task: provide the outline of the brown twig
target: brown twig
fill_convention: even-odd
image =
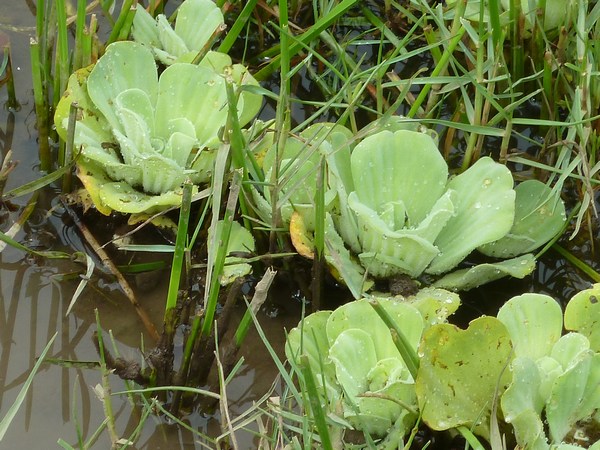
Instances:
[[[61,200],[63,205],[85,239],[90,245],[106,267],[116,278],[123,291],[129,300],[150,335],[155,341],[159,341],[159,334],[153,322],[138,302],[132,289],[127,281],[93,235],[81,220],[76,213],[66,202]]]

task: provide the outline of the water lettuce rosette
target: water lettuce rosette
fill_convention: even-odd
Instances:
[[[335,151],[328,157],[330,186],[337,190],[339,203],[331,214],[336,230],[371,276],[385,279],[402,273],[416,278],[422,274],[442,275],[457,267],[474,249],[481,249],[488,255],[513,259],[474,267],[437,281],[435,286],[462,290],[507,275],[523,277],[534,269],[534,256],[527,253],[543,244],[560,230],[565,219],[563,202],[550,196],[550,188],[537,181],[531,181],[515,192],[511,171],[487,157],[483,157],[463,173],[449,178],[448,167],[430,134],[412,130],[398,130],[394,131],[384,130],[366,137],[351,151]]]
[[[211,0],[185,0],[177,10],[174,27],[172,27],[164,14],[159,14],[155,19],[145,10],[141,4],[137,5],[132,28],[133,39],[149,48],[154,55],[156,60],[167,66],[176,63],[197,63],[202,66],[208,67],[220,73],[227,72],[227,76],[238,86],[249,85],[258,86],[258,83],[243,64],[233,64],[231,58],[225,53],[209,50],[219,31],[225,29],[224,17],[219,7]],[[240,113],[240,122],[247,123],[255,117],[261,107],[262,101],[261,96],[248,90],[241,89],[240,96],[244,100],[245,108]]]
[[[204,49],[211,44],[213,37],[224,25],[224,20],[222,12],[212,0],[185,0],[177,10],[174,28],[169,22],[164,14],[158,14],[155,18],[150,15],[141,4],[137,4],[132,29],[132,33],[134,40],[150,47],[157,60],[166,65],[172,64],[176,62],[191,62]]]
[[[181,63],[170,65],[159,75],[152,52],[145,46],[132,42],[117,42],[108,46],[105,53],[92,68],[82,69],[71,76],[67,90],[58,106],[55,120],[59,134],[65,139],[69,106],[74,102],[80,107],[75,129],[74,146],[82,151],[78,163],[78,174],[98,210],[107,215],[113,210],[127,213],[149,212],[170,206],[178,206],[181,201],[181,185],[187,178],[196,183],[209,180],[213,159],[203,156],[220,144],[219,131],[226,123],[228,114],[226,84],[233,81],[211,67]],[[237,103],[241,116],[248,112],[242,97]],[[251,104],[250,109],[255,111],[257,106]]]
[[[393,340],[389,329],[372,306],[369,299],[362,299],[345,304],[334,311],[321,311],[311,314],[289,333],[286,344],[286,355],[298,374],[305,374],[309,368],[317,385],[320,404],[332,421],[345,427],[361,430],[375,438],[386,437],[386,442],[396,443],[385,448],[402,448],[403,437],[412,429],[418,417],[414,380]],[[458,307],[460,302],[457,295],[438,289],[424,289],[415,296],[406,299],[380,298],[376,300],[400,329],[412,351],[416,352],[423,331],[435,323],[443,323]]]
[[[335,276],[343,281],[358,299],[366,289],[365,272],[372,278],[389,279],[401,274],[416,278],[428,273],[428,282],[438,287],[454,290],[466,290],[505,276],[523,278],[535,268],[533,252],[560,232],[566,219],[564,205],[556,193],[548,186],[538,180],[528,180],[516,186],[509,168],[485,156],[463,173],[450,177],[447,164],[438,150],[434,133],[413,121],[396,118],[385,123],[374,122],[354,137],[346,127],[329,123],[314,124],[288,140],[280,157],[279,198],[275,206],[280,210],[284,225],[288,225],[293,245],[302,256],[312,257],[318,168],[325,162],[325,257]],[[261,195],[254,191],[256,209],[265,223],[270,223],[273,203],[266,188]],[[474,249],[492,258],[489,262],[455,270]],[[261,161],[266,181],[270,181],[275,159],[272,144]]]
[[[597,325],[600,320],[599,284],[572,297],[563,314],[559,304],[547,295],[528,293],[513,298],[503,305],[496,317],[483,316],[471,322],[465,331],[448,324],[434,325],[424,332],[419,349],[421,358],[416,383],[416,390],[423,421],[434,430],[445,430],[465,425],[487,439],[491,439],[490,424],[501,419],[512,426],[517,448],[541,450],[574,450],[582,448],[599,449],[600,445],[596,438],[600,423],[600,349],[597,338]],[[498,398],[498,418],[494,414],[494,398]],[[569,332],[563,335],[563,324]]]

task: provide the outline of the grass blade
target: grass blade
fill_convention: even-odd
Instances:
[[[46,346],[39,357],[16,398],[15,401],[9,409],[7,413],[0,422],[0,441],[1,441],[24,400],[28,390],[32,383],[35,375],[44,361],[45,356],[49,351],[58,333],[55,333]]]

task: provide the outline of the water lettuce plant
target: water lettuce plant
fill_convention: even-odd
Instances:
[[[489,440],[491,423],[501,419],[492,414],[496,402],[505,422],[512,426],[516,442],[521,449],[553,449],[600,448],[596,438],[600,423],[600,357],[596,329],[590,324],[597,324],[600,319],[600,307],[596,306],[600,286],[596,285],[592,288],[578,293],[567,305],[564,315],[564,325],[569,332],[563,335],[563,314],[559,305],[549,296],[530,293],[512,298],[500,310],[496,318],[484,316],[473,321],[467,330],[460,330],[450,325],[435,325],[425,332],[420,348],[421,361],[416,384],[423,421],[436,430],[465,425],[473,428],[479,434]]]
[[[213,0],[185,0],[177,10],[174,27],[170,25],[165,15],[160,13],[155,19],[145,10],[141,4],[137,5],[132,28],[132,36],[134,40],[149,48],[154,55],[156,60],[167,66],[176,63],[192,63],[207,67],[230,78],[237,86],[250,85],[258,86],[258,83],[243,64],[233,64],[231,58],[225,53],[209,50],[220,31],[225,29],[223,14]],[[241,89],[240,95],[244,102],[244,108],[240,110],[240,122],[245,125],[257,115],[262,103],[260,95]]]
[[[299,374],[302,373],[302,357],[304,357],[316,381],[319,394],[318,403],[337,424],[349,429],[358,429],[375,438],[386,437],[387,444],[394,448],[402,445],[403,438],[413,427],[418,417],[414,380],[393,339],[389,329],[369,301],[377,301],[400,327],[408,345],[415,352],[424,329],[435,323],[442,322],[458,308],[459,300],[456,294],[437,289],[425,289],[406,301],[386,298],[357,300],[344,305],[334,311],[320,311],[305,318],[298,327],[290,331],[286,345],[286,355]]]
[[[151,16],[141,4],[137,4],[133,22],[132,33],[134,40],[150,47],[157,60],[166,65],[172,64],[176,62],[192,62],[202,50],[207,51],[215,35],[224,25],[224,19],[221,11],[213,0],[185,0],[178,9],[174,27],[172,27],[164,14],[160,14],[155,18]]]
[[[381,443],[402,445],[402,439],[418,418],[433,430],[469,430],[487,441],[499,438],[498,430],[513,431],[504,437],[509,443],[525,450],[600,448],[597,438],[600,424],[600,338],[597,325],[600,320],[600,284],[573,296],[563,314],[557,302],[547,295],[528,293],[510,299],[500,310],[497,317],[485,316],[474,319],[464,331],[445,320],[460,304],[457,296],[441,289],[427,288],[410,298],[371,298],[350,302],[333,311],[322,311],[309,315],[288,335],[286,354],[303,384],[309,366],[317,385],[320,400],[310,405],[319,405],[337,426],[364,431]],[[407,372],[407,359],[393,334],[397,328],[418,358],[416,375]],[[392,329],[371,306],[376,300],[396,324]],[[563,323],[568,332],[563,335]]]
[[[74,145],[82,151],[78,163],[78,175],[98,210],[107,215],[113,210],[126,213],[150,212],[181,204],[181,185],[187,178],[196,184],[210,179],[214,157],[214,151],[221,143],[219,133],[228,120],[227,91],[228,83],[236,89],[242,84],[257,83],[240,64],[232,66],[228,55],[212,52],[198,64],[175,63],[160,72],[149,46],[129,41],[111,43],[95,65],[78,71],[71,76],[67,89],[57,108],[55,120],[59,134],[66,140],[70,105],[75,103],[79,109],[74,132]],[[261,97],[253,92],[239,95],[237,103],[240,125],[244,125],[257,113],[261,103]],[[185,15],[191,11],[187,2],[179,21],[187,17],[186,23],[193,19]]]
[[[471,288],[507,275],[523,278],[535,268],[535,258],[531,252],[548,241],[560,231],[566,219],[563,202],[547,186],[536,180],[525,181],[516,187],[510,169],[484,156],[460,175],[449,177],[449,170],[430,132],[410,122],[398,121],[383,129],[367,129],[365,136],[355,147],[352,143],[357,139],[341,131],[342,127],[324,127],[320,139],[313,139],[314,155],[327,161],[327,183],[325,233],[327,262],[333,266],[357,298],[361,297],[364,272],[375,278],[386,279],[402,274],[415,278],[425,273],[436,277],[435,286],[454,290]],[[499,260],[451,272],[474,250]],[[309,241],[314,219],[304,211],[299,218],[305,222],[303,226],[293,227],[293,231],[303,230],[303,239],[292,236],[297,241]],[[305,202],[314,205],[315,180],[314,176],[302,185],[307,191]],[[308,160],[302,166],[304,171],[309,171]],[[287,206],[300,211],[293,203]]]

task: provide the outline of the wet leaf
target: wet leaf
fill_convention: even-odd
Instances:
[[[481,245],[502,238],[510,229],[513,222],[515,208],[514,204],[515,196],[512,174],[506,167],[495,162],[489,156],[480,159],[472,166],[464,172],[449,181],[447,188],[456,192],[455,214],[448,222],[434,243],[439,249],[440,254],[435,258],[427,269],[428,273],[439,274],[450,270],[463,260],[473,250]]]
[[[516,357],[526,357],[535,361],[544,356],[549,356],[554,345],[561,337],[562,329],[562,311],[559,304],[552,298],[546,295],[532,293],[528,293],[513,298],[503,305],[498,313],[497,317],[506,327],[510,335]]]
[[[156,20],[147,12],[141,4],[137,6],[132,32],[135,40],[150,47],[164,64],[169,65],[184,58],[186,62],[191,62],[199,51],[206,46],[217,29],[225,23],[221,11],[212,0],[186,0],[179,7],[174,29],[169,24],[164,14],[157,15]]]
[[[433,286],[456,291],[461,290],[469,290],[489,282],[502,278],[506,276],[510,276],[521,279],[530,274],[535,269],[536,261],[533,254],[527,254],[512,259],[495,263],[484,263],[465,269],[461,269],[451,272],[440,279],[433,283]]]
[[[512,382],[500,399],[505,421],[513,426],[517,442],[528,448],[536,449],[543,445],[547,445],[544,427],[541,417],[541,413],[545,405],[545,399],[540,392],[542,380],[537,364],[531,359],[527,357],[516,357],[511,364]]]
[[[588,338],[592,349],[597,352],[600,352],[600,284],[596,284],[590,289],[584,290],[575,295],[568,303],[564,314],[565,328],[569,330],[576,331],[582,334]]]
[[[255,242],[251,233],[235,220],[232,225],[226,252],[227,255],[234,253],[240,252],[249,253],[254,252],[255,248]],[[242,277],[248,274],[252,271],[252,266],[245,262],[245,258],[230,256],[225,257],[225,265],[219,279],[221,285],[227,285],[231,283],[237,278]],[[223,221],[217,222],[216,235],[220,236],[223,225]],[[209,240],[212,240],[212,229],[209,233]]]
[[[551,396],[547,402],[546,413],[551,437],[553,442],[561,443],[578,421],[582,421],[592,416],[597,410],[600,403],[600,354],[587,354],[587,356],[574,366],[556,379]]]
[[[505,369],[511,358],[512,348],[507,328],[494,317],[481,317],[471,322],[467,330],[461,330],[454,326],[447,324],[435,325],[425,331],[419,351],[422,356],[416,383],[416,389],[423,420],[427,425],[436,430],[446,430],[462,425],[475,428],[476,432],[486,438],[489,434],[489,419],[493,398],[497,390],[501,395],[509,375]]]
[[[552,188],[537,180],[528,180],[519,184],[515,189],[516,194],[515,203],[515,215],[512,227],[508,234],[499,240],[483,245],[477,249],[488,256],[507,258],[530,252],[540,247],[550,240],[561,231],[566,220],[564,203],[552,193]]]

